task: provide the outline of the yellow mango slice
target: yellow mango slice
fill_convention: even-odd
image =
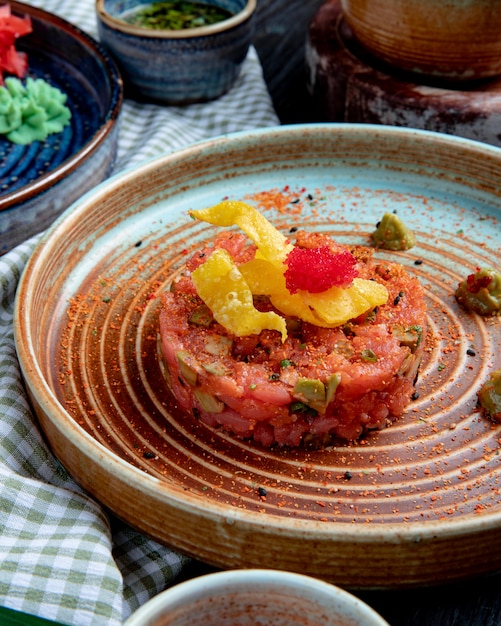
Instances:
[[[388,298],[388,293],[385,287],[377,282],[363,279],[355,278],[351,286],[345,289],[338,287],[332,287],[326,291],[314,294],[304,291],[300,292],[305,306],[313,308],[322,321],[321,326],[334,327],[339,326],[386,302]]]
[[[255,259],[240,266],[239,268],[251,291],[255,295],[268,295],[273,305],[286,315],[298,317],[303,320],[322,327],[336,327],[386,302],[388,297],[388,292],[384,286],[374,281],[356,278],[349,288],[333,287],[322,293],[310,293],[302,290],[293,295],[287,290],[284,276],[276,274],[272,265],[265,260]]]
[[[192,272],[192,279],[198,294],[212,312],[215,319],[228,330],[237,336],[245,336],[253,334],[258,334],[265,329],[280,331],[284,342],[287,336],[285,319],[273,312],[260,312],[253,306],[253,295],[241,273],[228,252],[222,249],[216,249],[205,262]]]
[[[287,316],[297,317],[307,322],[318,325],[321,320],[316,316],[314,312],[305,305],[301,297],[300,293],[292,294],[287,290],[286,285],[285,278],[282,273],[277,273],[275,266],[263,259],[255,259],[239,266],[239,268],[251,291],[255,295],[265,295],[269,297],[272,304],[280,311]]]
[[[283,262],[294,246],[258,211],[250,205],[241,201],[224,201],[216,205],[202,210],[192,210],[188,213],[195,218],[219,226],[226,227],[235,225],[245,232],[248,236],[257,246],[262,256],[278,267],[282,266]]]

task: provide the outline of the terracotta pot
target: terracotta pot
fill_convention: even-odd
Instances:
[[[455,81],[476,80],[501,75],[501,0],[341,0],[341,5],[347,22],[362,45],[376,57],[404,70]]]

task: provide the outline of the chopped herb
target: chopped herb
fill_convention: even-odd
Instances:
[[[438,371],[443,371],[445,368],[446,367],[445,364],[441,363],[439,363],[438,367]]]
[[[225,8],[201,2],[178,0],[155,2],[143,5],[122,15],[122,19],[127,23],[146,28],[158,30],[180,30],[211,25],[230,18],[233,14]]]
[[[250,383],[250,390],[255,390],[257,388],[257,384],[256,383],[252,383],[251,385]]]
[[[103,297],[102,301],[105,303],[107,303],[111,302],[111,298],[107,296],[108,297]]]
[[[361,352],[361,357],[364,361],[371,362],[377,362],[377,357],[375,353],[370,349],[366,349]]]
[[[278,380],[280,379],[280,375],[277,373],[273,373],[269,375],[269,380],[273,381]]]
[[[280,367],[283,369],[289,367],[294,366],[294,362],[288,359],[284,359],[280,361]]]

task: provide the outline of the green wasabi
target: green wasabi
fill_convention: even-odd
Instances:
[[[386,213],[378,224],[376,229],[372,235],[372,239],[376,247],[391,250],[407,250],[413,247],[416,242],[414,234],[402,221],[395,213]]]
[[[8,140],[19,145],[26,145],[36,141],[44,141],[48,135],[61,132],[71,119],[71,112],[66,105],[67,96],[62,92],[42,79],[27,78],[25,85],[18,78],[10,77],[5,80],[5,86],[0,86],[0,134],[5,135]]]
[[[476,272],[470,275],[458,285],[455,294],[457,301],[466,309],[484,316],[495,316],[501,314],[501,273],[493,269],[485,268],[477,268]]]

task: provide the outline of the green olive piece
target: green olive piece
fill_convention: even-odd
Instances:
[[[324,384],[320,380],[316,379],[300,378],[296,383],[293,390],[293,397],[319,412],[325,412],[326,400],[326,389]]]
[[[195,389],[194,392],[195,396],[201,405],[202,409],[208,413],[221,413],[225,406],[223,402],[218,399],[213,395],[207,392],[202,391],[199,389]]]
[[[293,396],[296,399],[320,413],[325,413],[326,407],[333,399],[341,379],[340,375],[337,373],[329,377],[326,385],[319,379],[300,378],[296,383],[293,390]]]
[[[198,376],[196,368],[196,363],[189,353],[185,351],[180,351],[176,354],[178,362],[180,368],[180,372],[185,381],[191,386],[195,386],[197,383]]]

